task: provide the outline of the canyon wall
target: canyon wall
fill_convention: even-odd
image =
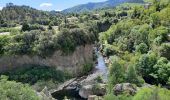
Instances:
[[[0,72],[2,72],[15,69],[19,67],[24,67],[24,65],[35,65],[46,66],[55,67],[57,69],[65,71],[65,70],[72,74],[77,75],[82,72],[83,68],[83,65],[90,62],[91,63],[93,63],[93,45],[84,45],[86,46],[81,46],[77,47],[75,51],[71,54],[67,55],[62,55],[62,52],[60,51],[56,51],[52,56],[44,58],[37,56],[22,55],[8,56],[4,56],[0,57]]]

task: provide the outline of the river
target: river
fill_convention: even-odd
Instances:
[[[91,74],[86,77],[86,79],[93,80],[93,77],[96,77],[96,75],[99,76],[99,74],[102,78],[105,84],[107,81],[108,70],[107,68],[103,57],[101,53],[96,51],[97,57],[97,65],[95,67],[95,71]],[[63,100],[65,96],[69,99],[72,100],[84,100],[86,99],[82,99],[79,95],[79,91],[78,93],[77,89],[72,89],[74,90],[63,90],[53,93],[53,97],[59,100]]]

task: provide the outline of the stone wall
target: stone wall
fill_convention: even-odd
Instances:
[[[8,56],[4,56],[0,57],[0,72],[3,72],[9,70],[15,69],[19,67],[24,67],[24,65],[34,65],[47,66],[51,66],[56,68],[60,70],[66,70],[71,73],[75,75],[79,74],[82,70],[83,69],[83,65],[88,62],[93,62],[93,45],[87,45],[85,46],[81,46],[77,47],[75,51],[72,54],[68,55],[62,55],[62,52],[60,51],[56,51],[52,56],[44,58],[37,56],[22,55]]]

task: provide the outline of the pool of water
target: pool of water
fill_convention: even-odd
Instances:
[[[72,100],[87,100],[82,98],[79,96],[79,95],[78,91],[74,90],[62,90],[57,92],[56,92],[52,94],[53,97],[58,100],[63,100],[65,97],[66,95],[67,99]]]

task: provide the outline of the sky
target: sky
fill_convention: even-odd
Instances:
[[[16,5],[26,5],[40,10],[44,10],[48,11],[53,10],[60,11],[65,9],[68,8],[75,6],[79,4],[84,4],[90,2],[96,2],[107,1],[105,0],[0,0],[0,9],[6,5],[6,3],[14,3]]]

